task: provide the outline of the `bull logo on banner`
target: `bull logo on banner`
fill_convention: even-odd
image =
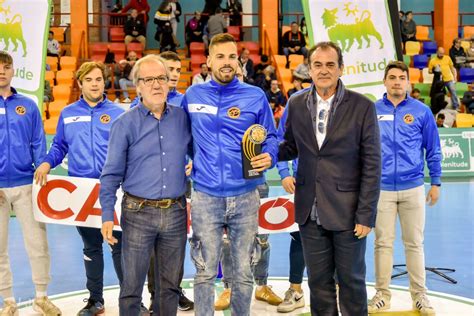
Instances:
[[[22,23],[22,16],[19,14],[15,14],[10,19],[11,11],[10,6],[3,7],[5,0],[0,0],[0,13],[3,13],[5,18],[4,23],[0,20],[0,41],[4,40],[3,41],[5,45],[3,49],[6,51],[9,51],[10,43],[13,44],[13,48],[12,52],[16,52],[20,42],[22,45],[23,53],[23,57],[27,57],[27,47],[26,42],[23,36]]]
[[[369,48],[371,43],[369,36],[375,37],[379,44],[379,49],[384,48],[384,43],[380,34],[375,27],[371,19],[371,12],[368,10],[363,10],[359,17],[354,18],[354,23],[350,24],[346,24],[338,23],[338,8],[337,8],[331,10],[325,9],[322,17],[324,27],[328,30],[328,36],[331,41],[338,44],[340,46],[342,51],[349,52],[355,41],[358,43],[357,49],[362,49],[363,39],[366,41],[366,48]],[[344,12],[346,10],[346,16],[352,15],[356,16],[358,10],[356,5],[353,9],[350,8],[351,2],[345,4]]]

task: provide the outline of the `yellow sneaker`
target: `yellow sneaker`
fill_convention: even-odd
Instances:
[[[59,308],[52,303],[48,298],[49,297],[43,296],[45,297],[36,298],[33,303],[33,308],[36,312],[40,313],[44,316],[59,316],[63,315]]]
[[[264,301],[272,305],[278,306],[283,300],[277,295],[272,291],[271,287],[267,285],[262,285],[264,286],[258,286],[255,292],[255,299],[262,301]]]
[[[18,308],[16,303],[14,301],[6,300],[5,302],[4,300],[4,305],[3,309],[0,310],[0,316],[18,316],[19,314]]]
[[[221,293],[221,294],[215,303],[215,310],[218,311],[224,310],[229,308],[230,306],[231,289],[227,288]]]

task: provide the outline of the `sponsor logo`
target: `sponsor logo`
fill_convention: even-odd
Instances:
[[[237,107],[234,107],[230,108],[227,112],[228,116],[233,119],[236,119],[240,117],[241,112],[239,108]]]
[[[407,124],[412,124],[414,122],[414,118],[412,114],[406,114],[403,118],[404,122]]]
[[[26,113],[26,108],[23,106],[18,106],[15,108],[15,112],[19,115],[25,115]]]
[[[107,124],[111,121],[111,117],[107,114],[103,114],[102,116],[101,114],[100,120],[103,124]]]

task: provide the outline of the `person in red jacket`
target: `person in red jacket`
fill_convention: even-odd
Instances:
[[[139,14],[143,15],[143,17],[145,24],[146,25],[148,21],[148,14],[150,10],[150,7],[147,1],[148,0],[130,0],[128,4],[120,11],[123,13],[127,13],[128,11],[132,9],[136,9],[137,10]]]

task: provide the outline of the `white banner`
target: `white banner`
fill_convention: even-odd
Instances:
[[[50,0],[4,0],[0,2],[0,39],[3,46],[0,45],[0,49],[9,52],[13,57],[15,74],[12,82],[12,86],[22,93],[32,98],[35,102],[41,106],[43,98],[44,88],[44,69],[48,34],[49,30],[49,20]]]
[[[344,61],[344,71],[341,79],[347,87],[365,95],[374,101],[382,97],[385,90],[382,80],[386,65],[393,60],[397,60],[396,50],[391,21],[388,0],[334,0],[330,1],[318,0],[303,0],[303,6],[308,27],[311,46],[320,41],[331,41],[337,44],[342,50]]]
[[[56,224],[80,226],[100,228],[102,224],[101,217],[101,209],[99,198],[100,183],[98,179],[81,178],[49,175],[47,184],[42,187],[33,183],[33,208],[34,216],[37,221]],[[261,199],[261,205],[259,211],[259,233],[263,234],[270,233],[292,232],[298,230],[298,225],[294,223],[294,212],[293,195],[284,196]],[[117,193],[117,202],[115,206],[115,221],[116,225],[115,229],[120,230],[119,222],[121,213],[122,190]],[[188,202],[188,232],[191,232],[190,205]]]

